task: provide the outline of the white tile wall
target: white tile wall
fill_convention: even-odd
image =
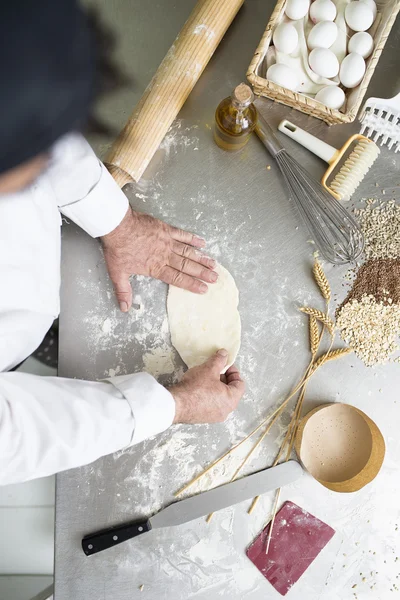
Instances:
[[[54,513],[55,477],[48,477],[20,484],[0,487],[0,600],[29,600],[52,583],[54,546]],[[21,366],[20,371],[41,375],[56,375],[55,370],[43,365],[34,359],[30,358]]]

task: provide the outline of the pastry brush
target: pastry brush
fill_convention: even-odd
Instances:
[[[380,151],[374,142],[360,134],[355,134],[349,138],[342,148],[337,149],[303,130],[296,125],[287,120],[283,120],[278,127],[281,132],[293,139],[328,163],[329,166],[321,180],[323,187],[338,200],[349,200],[358,186],[361,182],[378,156]]]

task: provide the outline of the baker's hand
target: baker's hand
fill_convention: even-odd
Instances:
[[[217,280],[218,276],[214,269],[216,262],[203,254],[196,249],[204,247],[205,242],[202,238],[171,226],[146,214],[135,212],[129,208],[124,218],[118,227],[102,238],[105,258],[110,277],[113,283],[117,299],[121,310],[126,313],[132,304],[132,290],[129,278],[132,274],[150,276],[196,293],[206,293],[208,288],[205,282],[213,283]]]
[[[174,423],[210,423],[223,422],[237,406],[245,390],[245,385],[241,378],[238,370],[235,366],[231,366],[224,375],[220,375],[226,364],[228,353],[224,350],[220,350],[202,365],[189,369],[185,374],[181,382],[169,389],[176,402],[176,411]]]

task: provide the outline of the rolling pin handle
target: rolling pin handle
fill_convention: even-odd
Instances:
[[[198,0],[186,22],[167,53],[130,117],[109,151],[105,161],[130,174],[127,179],[119,173],[116,177],[110,168],[110,172],[118,183],[138,182],[187,98],[223,37],[242,4],[245,0]]]
[[[127,172],[113,164],[105,162],[104,164],[107,169],[121,189],[125,184],[130,183],[134,183],[134,179]]]

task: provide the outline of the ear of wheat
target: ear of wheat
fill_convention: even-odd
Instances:
[[[320,366],[326,362],[340,358],[351,353],[353,349],[349,348],[339,348],[341,349],[332,350],[320,356],[314,364],[313,367],[313,372]]]
[[[319,310],[314,308],[308,307],[300,307],[300,311],[308,315],[313,317],[324,324],[325,324],[332,336],[335,326],[332,320],[326,314]]]
[[[313,316],[309,314],[309,328],[310,350],[313,357],[315,356],[318,350],[320,338],[318,324],[317,319]]]
[[[331,298],[331,291],[329,283],[320,263],[316,261],[313,267],[313,274],[316,282],[320,290],[323,297],[329,302]]]

